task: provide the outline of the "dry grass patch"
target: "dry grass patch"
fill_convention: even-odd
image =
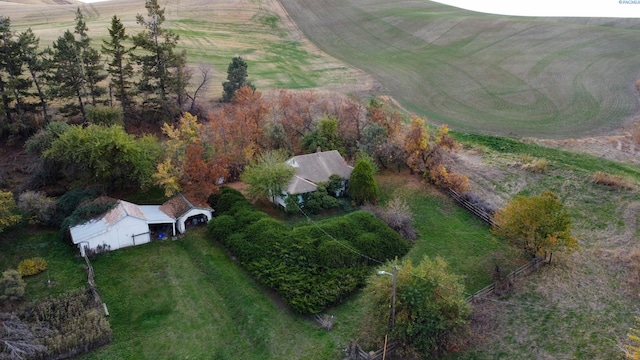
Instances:
[[[620,190],[635,190],[635,184],[630,180],[620,176],[605,173],[601,172],[596,172],[593,176],[592,181],[597,184],[603,185],[611,188],[617,191]]]
[[[523,170],[535,173],[544,173],[548,171],[548,161],[544,158],[537,158],[535,159],[534,159],[529,162],[522,164],[521,167]]]

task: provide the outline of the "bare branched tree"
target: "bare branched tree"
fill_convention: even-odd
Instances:
[[[191,101],[189,111],[192,115],[197,108],[196,105],[196,100],[200,91],[205,91],[209,88],[209,84],[213,74],[211,72],[211,66],[201,63],[198,68],[200,75],[201,80],[199,84],[195,90],[194,89],[193,96],[187,93],[186,95]]]

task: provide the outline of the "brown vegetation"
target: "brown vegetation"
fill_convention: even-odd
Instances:
[[[611,188],[615,190],[634,190],[635,186],[633,182],[620,176],[613,175],[601,172],[596,172],[593,176],[592,181],[597,184],[603,185]]]

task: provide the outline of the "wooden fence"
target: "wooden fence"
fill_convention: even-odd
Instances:
[[[389,358],[394,355],[397,344],[393,342],[386,344],[386,350],[385,348],[369,353],[363,350],[357,343],[352,340],[350,340],[348,347],[344,350],[346,357],[345,359],[356,360],[381,360]]]
[[[105,316],[109,316],[108,308],[104,302],[102,302],[101,298],[97,290],[97,286],[95,282],[95,275],[94,270],[88,258],[85,254],[84,257],[87,265],[88,281],[89,287],[96,303],[97,304],[101,304],[104,310]]]
[[[508,290],[518,278],[523,277],[538,269],[542,265],[546,263],[545,258],[543,257],[535,257],[531,261],[510,273],[498,281],[494,281],[493,283],[481,289],[467,298],[467,302],[472,303],[480,300],[484,297],[494,293],[499,289],[502,290]]]
[[[463,207],[472,213],[492,227],[495,225],[493,218],[493,214],[489,213],[484,209],[477,206],[463,197],[463,196],[451,189],[445,189],[446,192],[457,202]]]

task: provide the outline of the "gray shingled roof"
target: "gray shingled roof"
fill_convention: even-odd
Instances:
[[[317,187],[317,183],[328,181],[330,176],[335,174],[344,179],[349,179],[353,167],[349,166],[337,150],[328,151],[296,156],[288,160],[287,163],[296,169],[296,174],[287,186],[287,192],[291,194],[299,194],[314,191]]]

